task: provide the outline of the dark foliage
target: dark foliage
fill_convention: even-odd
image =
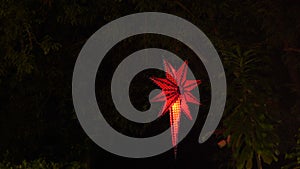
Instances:
[[[221,1],[217,0],[186,1],[180,0],[163,0],[159,1],[141,0],[1,0],[0,4],[0,146],[0,167],[5,168],[22,166],[36,169],[39,163],[46,168],[63,168],[68,165],[74,168],[97,168],[106,164],[116,167],[118,162],[126,162],[123,167],[138,168],[153,168],[162,163],[170,167],[187,166],[183,168],[199,168],[208,164],[212,168],[262,168],[299,167],[299,139],[297,145],[294,135],[299,134],[300,122],[300,75],[300,3],[296,0],[246,0],[242,1],[234,0]],[[109,85],[112,73],[122,59],[135,51],[150,47],[162,48],[173,52],[182,58],[189,57],[191,69],[196,72],[195,76],[205,82],[200,88],[204,105],[200,110],[202,114],[197,120],[196,124],[188,136],[180,145],[182,154],[178,154],[178,159],[174,160],[171,151],[150,159],[127,159],[110,154],[95,145],[82,130],[78,122],[73,108],[71,86],[73,67],[80,50],[87,39],[100,27],[112,20],[125,15],[144,11],[155,11],[173,14],[186,19],[196,25],[209,37],[216,48],[224,64],[228,85],[228,96],[223,120],[219,127],[220,133],[215,137],[210,138],[206,144],[198,145],[197,138],[209,109],[210,97],[209,81],[205,69],[189,48],[174,39],[152,35],[142,35],[126,39],[109,52],[105,60],[107,64],[101,68],[107,73],[98,75],[96,94],[109,102],[102,108],[111,113],[105,116],[113,127],[128,135],[143,137],[158,133],[167,127],[162,122],[168,118],[150,124],[142,125],[131,123],[119,116],[110,100]],[[132,85],[131,91],[136,90],[146,95],[141,96],[131,92],[133,103],[137,109],[146,110],[149,106],[147,93],[156,87],[144,81],[150,73],[159,75],[163,72],[152,70],[138,75]],[[231,138],[226,148],[217,148],[218,136]],[[98,79],[108,79],[103,81]]]

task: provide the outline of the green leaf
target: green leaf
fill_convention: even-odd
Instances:
[[[264,162],[270,165],[271,164],[273,160],[272,156],[271,156],[268,154],[262,153],[261,156]]]
[[[247,169],[252,169],[253,163],[252,161],[254,160],[250,159],[247,161],[246,168]]]

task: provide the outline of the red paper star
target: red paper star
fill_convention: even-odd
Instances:
[[[200,84],[202,82],[199,80],[186,80],[187,70],[187,61],[184,62],[180,68],[176,71],[171,64],[164,60],[164,65],[166,73],[166,78],[161,78],[153,77],[149,78],[157,85],[162,89],[162,92],[153,98],[150,102],[157,102],[166,101],[159,115],[160,116],[164,115],[168,110],[170,115],[170,121],[172,138],[172,142],[174,149],[175,157],[176,155],[176,148],[178,140],[179,123],[180,121],[181,111],[183,111],[186,116],[192,121],[192,116],[191,116],[189,108],[187,104],[188,102],[200,105],[200,103],[198,99],[194,97],[190,91]]]

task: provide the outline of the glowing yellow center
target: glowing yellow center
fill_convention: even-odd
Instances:
[[[181,107],[180,98],[178,98],[176,102],[174,102],[170,109],[170,118],[172,139],[172,143],[175,149],[174,150],[176,155],[176,147],[178,140],[178,134],[180,118],[180,111]]]

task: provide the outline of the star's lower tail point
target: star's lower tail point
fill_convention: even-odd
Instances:
[[[175,103],[171,106],[169,110],[170,112],[170,121],[171,127],[172,143],[173,145],[175,158],[176,158],[177,152],[178,135],[179,128],[180,116],[180,107],[181,107],[180,103],[180,99],[179,97]]]

